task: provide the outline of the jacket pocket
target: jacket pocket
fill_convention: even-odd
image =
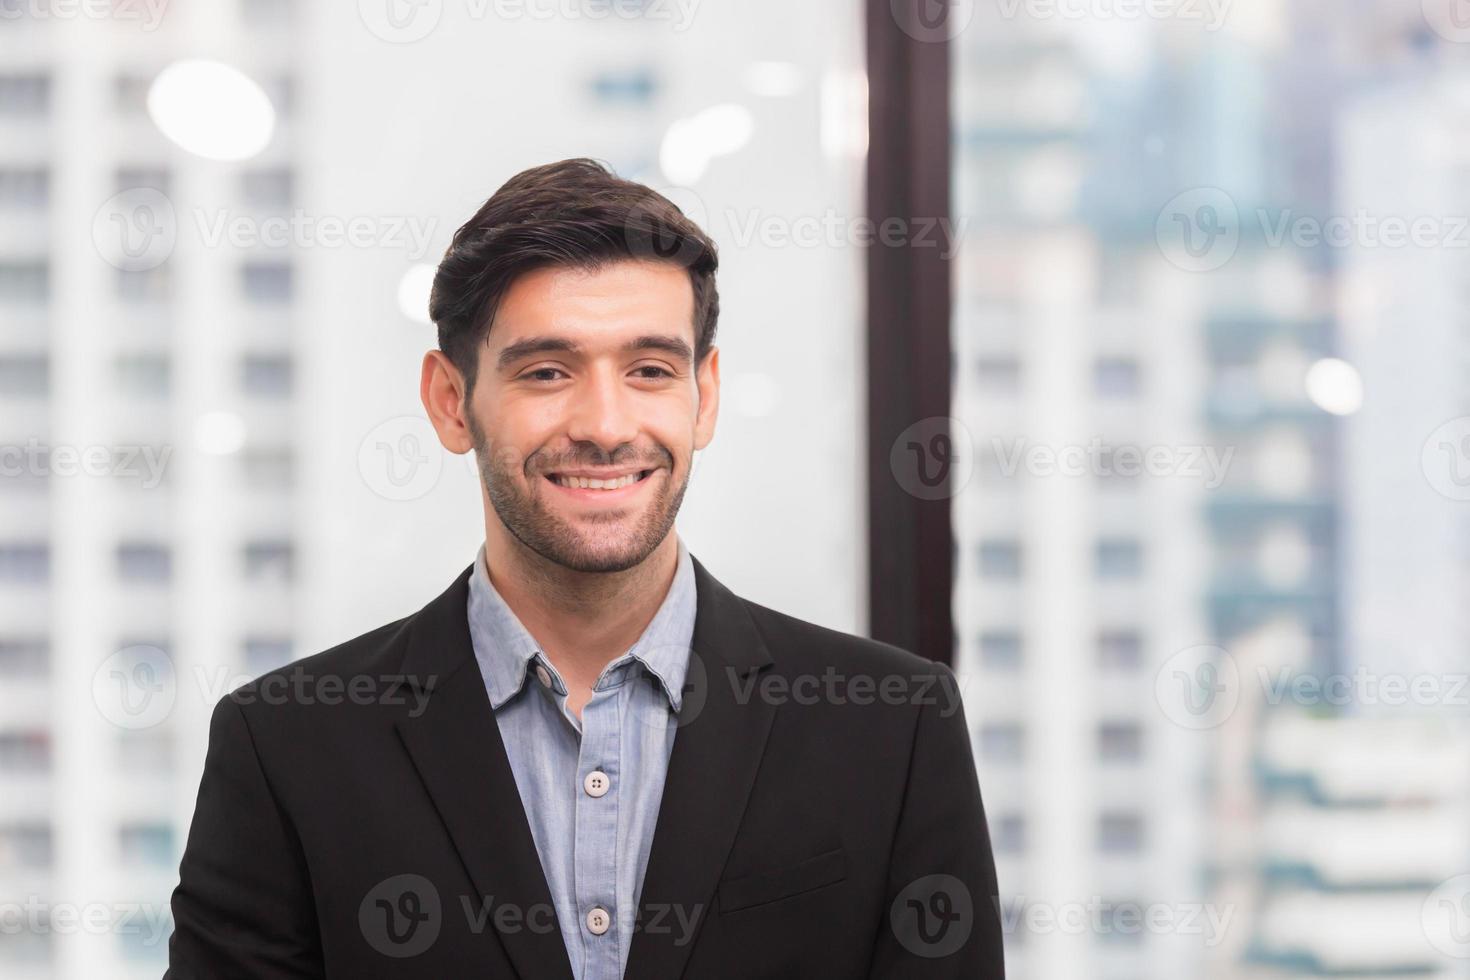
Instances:
[[[844,880],[847,872],[847,860],[845,851],[839,847],[804,860],[790,867],[747,875],[722,881],[717,890],[720,911],[728,912],[764,904],[795,895]]]

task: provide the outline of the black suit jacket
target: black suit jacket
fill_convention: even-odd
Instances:
[[[995,871],[964,713],[950,669],[884,644],[817,627],[734,596],[695,561],[698,604],[691,665],[625,974],[635,980],[798,978],[1003,978]],[[571,980],[571,972],[527,819],[472,650],[465,607],[470,566],[440,595],[415,614],[251,682],[220,701],[213,713],[207,758],[176,891],[168,978],[503,978]]]

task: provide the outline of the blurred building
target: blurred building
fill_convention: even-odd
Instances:
[[[239,6],[80,11],[42,4],[11,7],[0,26],[0,396],[6,471],[0,487],[0,870],[0,907],[25,910],[25,928],[0,930],[0,973],[10,978],[158,976],[166,958],[167,908],[202,751],[201,695],[237,677],[288,662],[295,654],[295,479],[298,388],[294,351],[301,329],[292,256],[284,248],[239,248],[205,257],[194,222],[214,214],[255,220],[291,212],[295,179],[295,51],[291,6],[254,0]],[[277,137],[246,165],[220,167],[182,154],[157,131],[145,106],[150,81],[176,53],[204,43],[260,80],[277,112]],[[170,212],[168,200],[195,202],[198,210]]]
[[[1007,16],[987,5],[955,43],[955,213],[968,223],[956,275],[955,413],[973,450],[976,471],[953,503],[957,549],[956,648],[997,857],[1009,977],[1161,977],[1197,974],[1203,951],[1197,938],[1128,926],[1130,914],[1176,914],[1202,895],[1199,784],[1207,742],[1182,737],[1153,701],[1154,674],[1170,655],[1207,639],[1200,602],[1207,565],[1199,509],[1212,481],[1197,405],[1205,371],[1199,285],[1188,273],[1166,262],[1153,237],[1158,204],[1147,195],[1174,135],[1156,114],[1149,37],[1132,52],[1095,44],[1086,26]],[[1080,929],[1058,923],[1083,913],[1090,924]]]

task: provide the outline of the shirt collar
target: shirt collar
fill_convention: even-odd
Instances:
[[[467,611],[474,652],[494,711],[519,692],[532,671],[544,667],[557,695],[567,694],[564,682],[539,645],[491,583],[488,572],[485,544],[480,544],[469,583]],[[675,575],[667,595],[642,635],[629,650],[609,663],[600,676],[595,689],[601,689],[631,658],[657,679],[674,711],[680,710],[695,622],[696,592],[693,564],[687,548],[677,534],[678,554]]]

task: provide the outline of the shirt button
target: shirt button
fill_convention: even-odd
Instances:
[[[584,780],[584,788],[587,794],[594,798],[600,798],[606,794],[610,788],[610,778],[603,771],[594,771],[587,774]]]
[[[545,666],[541,664],[537,664],[535,669],[538,680],[544,687],[551,688],[552,684],[551,675]]]
[[[588,930],[595,935],[604,935],[608,930],[611,923],[609,912],[601,907],[594,907],[587,913],[586,922]]]

